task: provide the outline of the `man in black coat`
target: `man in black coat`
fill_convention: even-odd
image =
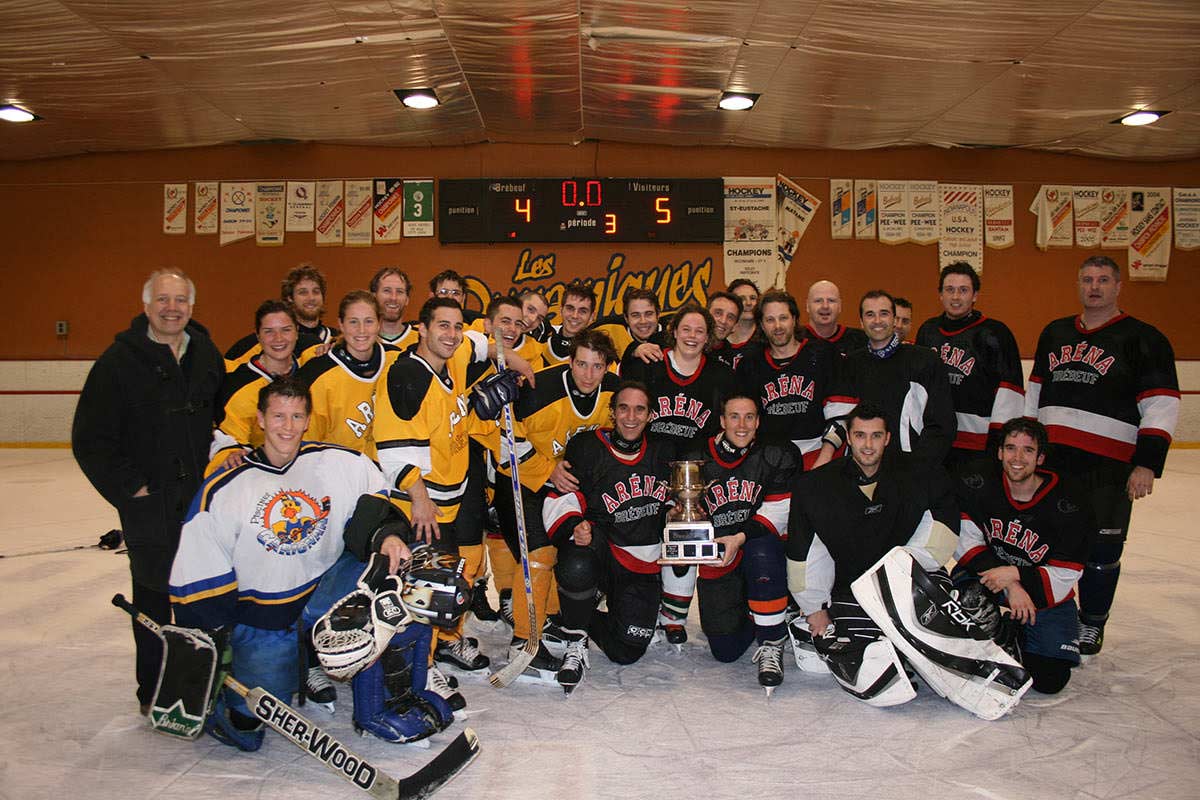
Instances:
[[[203,327],[190,319],[195,296],[194,283],[180,270],[160,270],[153,273],[142,288],[145,313],[136,317],[95,362],[81,391],[72,429],[72,449],[82,471],[101,495],[118,511],[130,559],[133,601],[137,607],[159,623],[171,622],[167,583],[185,515],[200,484],[211,439],[216,395],[224,374],[224,361]],[[135,622],[137,696],[145,714],[155,690],[162,649],[157,637]]]

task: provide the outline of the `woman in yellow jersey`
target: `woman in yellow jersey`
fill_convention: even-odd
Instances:
[[[379,343],[380,311],[377,299],[369,292],[357,290],[345,295],[339,306],[340,336],[328,353],[309,362],[300,369],[299,376],[309,387],[313,398],[313,408],[306,439],[337,444],[363,453],[373,459],[377,458],[373,432],[375,383],[385,370],[386,362],[385,353],[393,348]]]

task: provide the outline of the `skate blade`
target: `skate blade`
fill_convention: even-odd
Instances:
[[[773,691],[779,687],[767,686],[761,687],[764,689],[766,698],[769,701],[771,698]]]
[[[457,678],[475,682],[482,682],[487,680],[490,674],[490,666],[481,668],[477,670],[469,670],[457,665],[448,662],[436,661],[435,663],[439,670],[445,675],[452,675]]]
[[[319,702],[310,698],[305,701],[305,707],[314,707],[322,710],[331,715],[335,714],[335,702]]]
[[[548,671],[539,670],[529,667],[517,677],[516,682],[531,685],[551,686],[558,687],[562,685],[557,682],[556,674]]]

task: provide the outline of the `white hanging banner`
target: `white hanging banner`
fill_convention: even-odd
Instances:
[[[1102,208],[1100,187],[1083,187],[1077,186],[1072,189],[1075,246],[1085,248],[1099,247],[1101,242],[1101,232]]]
[[[1101,247],[1108,249],[1122,249],[1127,247],[1129,242],[1129,192],[1127,187],[1102,187],[1101,194]]]
[[[1049,186],[1043,185],[1028,209],[1038,217],[1035,238],[1037,248],[1045,250],[1049,247],[1071,247],[1073,243],[1072,214],[1072,192],[1070,186]]]
[[[937,181],[909,181],[909,236],[911,241],[918,244],[926,245],[938,242],[940,233],[938,186]]]
[[[777,271],[772,286],[778,289],[786,288],[787,273],[792,263],[798,243],[802,239],[820,204],[820,200],[796,183],[781,175],[777,175],[775,181],[775,214],[778,227],[776,240],[777,258]]]
[[[957,262],[967,262],[980,274],[983,270],[983,228],[982,189],[981,185],[939,183],[940,213],[939,269]]]
[[[1010,247],[1015,243],[1014,198],[1012,185],[985,185],[983,189],[984,203],[984,229],[986,246],[993,249],[1002,249]]]
[[[286,217],[285,227],[288,232],[310,232],[314,231],[315,183],[309,182],[287,181]]]
[[[877,185],[878,191],[878,237],[880,242],[893,245],[909,242],[908,222],[909,207],[908,181],[884,181],[880,180]]]
[[[315,221],[315,242],[317,246],[339,246],[343,245],[344,227],[344,214],[345,206],[343,182],[338,180],[335,181],[316,181]]]
[[[255,186],[253,182],[222,182],[220,186],[221,198],[220,227],[220,245],[224,246],[254,236],[255,228]]]
[[[1192,187],[1177,187],[1173,189],[1174,213],[1174,230],[1175,248],[1182,250],[1189,250],[1200,249],[1200,188]]]
[[[839,179],[830,179],[830,205],[831,235],[833,239],[848,239],[852,236],[854,220],[854,208],[853,181],[849,179]]]
[[[374,244],[397,244],[401,238],[401,214],[403,205],[402,180],[398,178],[383,178],[374,180],[373,215]]]
[[[856,239],[876,239],[876,231],[877,201],[876,181],[872,180],[854,180],[855,218],[854,234]]]
[[[1167,187],[1130,188],[1130,212],[1131,216],[1130,239],[1128,250],[1129,278],[1135,281],[1166,281],[1172,240],[1171,225],[1171,189]]]
[[[281,246],[284,242],[284,233],[286,202],[286,182],[258,183],[255,188],[256,246]]]
[[[372,180],[345,180],[345,245],[349,247],[368,247],[373,243],[372,224],[373,220],[372,209],[373,202]]]
[[[169,183],[163,185],[163,198],[164,202],[163,219],[163,233],[168,234],[186,234],[187,226],[187,183]]]
[[[193,232],[198,235],[214,234],[218,233],[220,188],[218,182],[194,182],[194,189],[195,196],[193,222]]]
[[[777,271],[776,254],[771,238],[771,231],[775,229],[776,179],[769,177],[724,177],[724,234],[723,265],[725,286],[737,279],[750,280],[763,291],[773,285]]]

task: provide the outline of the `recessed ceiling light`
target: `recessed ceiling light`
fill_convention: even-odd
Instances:
[[[9,104],[0,106],[0,119],[11,122],[20,123],[33,121],[40,118],[38,116],[27,110],[18,106]]]
[[[741,111],[748,110],[754,106],[760,97],[759,93],[735,92],[727,92],[722,93],[721,97],[718,104],[721,109],[732,111]]]
[[[397,89],[393,92],[401,101],[405,106],[415,109],[429,109],[438,106],[440,102],[434,90],[430,88],[420,88],[422,89],[404,90]]]
[[[1150,124],[1156,122],[1163,116],[1171,112],[1162,110],[1139,110],[1125,115],[1116,120],[1112,120],[1113,124],[1118,123],[1129,126],[1141,126]]]

